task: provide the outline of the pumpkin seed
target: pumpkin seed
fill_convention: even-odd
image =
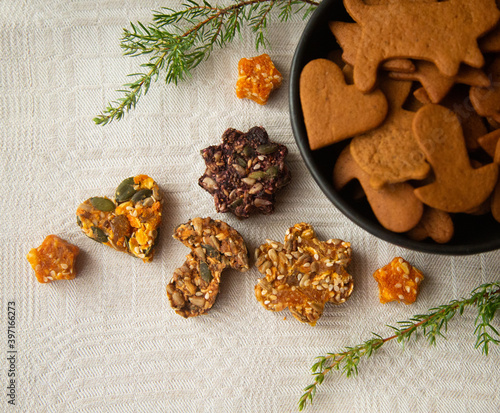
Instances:
[[[219,252],[213,247],[209,245],[205,244],[201,244],[201,247],[205,249],[208,256],[212,258],[218,258],[219,256]]]
[[[106,243],[108,241],[108,237],[107,236],[102,229],[99,228],[95,226],[93,226],[91,227],[92,231],[92,239],[94,239],[94,240],[102,243]]]
[[[247,162],[243,159],[239,157],[236,160],[237,163],[244,168],[246,168],[247,164]]]
[[[115,198],[117,202],[125,202],[131,199],[133,195],[137,192],[134,188],[134,177],[131,177],[124,180],[123,180],[117,188],[115,194]]]
[[[273,153],[278,149],[278,145],[271,143],[266,143],[268,144],[264,144],[257,147],[256,151],[261,154],[265,154],[265,155]]]
[[[152,190],[148,189],[142,189],[134,194],[131,199],[132,202],[138,202],[143,200],[151,196],[152,194]]]
[[[250,173],[248,176],[248,178],[255,179],[261,179],[266,177],[267,176],[266,172],[262,171],[257,171]]]
[[[78,226],[82,227],[82,225],[83,225],[81,220],[79,216],[77,216],[76,219]]]
[[[267,176],[271,178],[274,178],[278,176],[278,174],[279,170],[277,166],[270,166],[266,171]]]
[[[101,197],[94,197],[90,199],[90,201],[93,207],[101,211],[106,212],[112,211],[115,209],[115,205],[110,199]]]
[[[202,279],[208,283],[210,283],[213,278],[213,277],[210,270],[208,266],[204,261],[200,262],[200,275]]]
[[[253,156],[255,151],[254,150],[251,146],[247,145],[243,148],[242,154],[246,156],[247,157],[249,157]]]
[[[234,209],[235,208],[239,206],[243,203],[243,199],[241,198],[239,198],[237,199],[230,204],[229,207]]]

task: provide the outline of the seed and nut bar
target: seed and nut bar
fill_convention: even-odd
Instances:
[[[285,162],[288,151],[286,146],[270,141],[267,133],[263,127],[253,127],[246,133],[241,132],[234,129],[227,129],[222,136],[222,144],[202,149],[201,154],[205,161],[206,167],[205,173],[199,178],[199,185],[214,196],[215,205],[217,212],[231,212],[241,219],[248,218],[252,212],[259,212],[266,215],[274,212],[276,192],[289,183],[291,174]]]
[[[406,304],[411,304],[416,301],[419,291],[419,286],[424,278],[423,274],[419,270],[414,267],[407,261],[400,257],[395,257],[390,263],[376,271],[373,276],[378,283],[379,289],[379,299],[382,304],[394,301],[402,302]]]
[[[222,273],[225,268],[232,268],[242,272],[249,269],[248,251],[243,239],[237,231],[223,221],[197,217],[177,227],[173,236],[192,250],[186,257],[185,263],[174,271],[173,277],[166,289],[169,300],[176,313],[185,318],[197,316],[206,313],[213,305],[217,296]]]
[[[264,277],[259,279],[255,289],[256,298],[267,310],[280,311],[288,307],[293,316],[299,320],[314,326],[323,313],[326,302],[337,304],[343,303],[350,297],[354,286],[352,276],[346,272],[346,267],[351,261],[351,243],[336,239],[331,239],[325,242],[319,241],[311,225],[304,223],[299,223],[288,230],[285,237],[284,244],[270,240],[255,250],[256,265]]]
[[[76,275],[75,266],[75,261],[79,252],[79,248],[55,235],[48,235],[39,247],[31,249],[27,256],[28,260],[35,272],[37,280],[41,283],[48,283],[57,280],[65,279],[66,280],[74,279]]]
[[[109,246],[119,251],[126,252],[147,262],[152,261],[155,242],[161,221],[162,197],[158,186],[154,180],[145,174],[125,179],[117,188],[114,199],[103,197],[93,197],[80,204],[76,212],[78,224],[86,235],[94,240]]]
[[[268,54],[263,54],[252,58],[241,58],[238,64],[238,79],[236,85],[236,94],[239,99],[245,98],[250,99],[262,105],[267,104],[271,91],[280,87],[283,79],[281,74],[274,65]]]

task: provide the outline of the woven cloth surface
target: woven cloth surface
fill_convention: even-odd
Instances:
[[[120,94],[115,92],[145,60],[123,56],[119,45],[123,28],[136,21],[149,22],[153,11],[163,6],[180,7],[182,1],[86,0],[0,1],[0,127],[2,195],[0,199],[1,275],[0,357],[1,411],[42,412],[195,412],[281,413],[297,411],[297,401],[312,379],[310,368],[317,356],[365,341],[375,332],[385,336],[392,333],[386,326],[463,296],[483,282],[500,281],[500,251],[464,257],[439,256],[406,250],[375,238],[344,217],[321,192],[305,166],[292,135],[288,106],[288,86],[292,55],[307,22],[296,16],[286,23],[274,18],[268,28],[268,52],[285,79],[266,107],[235,97],[236,68],[240,58],[255,56],[254,36],[246,31],[225,49],[215,49],[211,57],[192,72],[192,77],[176,86],[165,84],[161,78],[124,119],[103,127],[94,125],[91,119]],[[254,297],[254,286],[260,274],[255,268],[245,273],[226,271],[215,307],[204,317],[183,319],[171,309],[165,289],[175,269],[182,264],[188,249],[170,236],[176,226],[196,216],[223,219],[243,235],[251,251],[269,238],[282,241],[286,230],[297,222],[309,222],[322,239],[339,238],[352,242],[354,258],[349,270],[356,282],[353,297],[341,306],[329,305],[315,328],[300,323],[287,313],[266,312]],[[447,335],[432,348],[422,339],[402,347],[391,341],[372,358],[361,364],[358,378],[347,378],[335,373],[326,377],[309,412],[500,412],[500,349],[494,346],[487,358],[474,348],[473,311],[451,321]],[[223,131],[230,127],[245,131],[257,124],[266,128],[272,140],[288,145],[292,183],[280,192],[276,212],[271,216],[256,216],[244,221],[214,212],[213,198],[196,184],[205,167],[199,150],[219,142]],[[165,196],[164,217],[157,255],[149,265],[85,238],[74,221],[77,205],[92,196],[112,195],[120,180],[143,172],[156,179]],[[76,280],[39,285],[26,259],[27,252],[52,232],[81,247]],[[401,255],[426,274],[418,301],[414,305],[380,304],[373,271]],[[15,302],[16,406],[7,404],[8,371],[8,302]]]

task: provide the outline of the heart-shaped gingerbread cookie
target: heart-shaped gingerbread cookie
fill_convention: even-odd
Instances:
[[[308,63],[303,69],[300,79],[300,97],[309,143],[312,151],[368,131],[380,125],[386,117],[388,106],[386,98],[380,90],[368,94],[364,94],[358,90],[355,85],[347,85],[341,69],[334,63],[325,59],[317,59]]]
[[[86,235],[94,240],[109,246],[119,251],[126,252],[147,262],[152,261],[155,243],[161,221],[162,197],[157,183],[150,177],[146,175],[139,175],[124,180],[117,188],[113,199],[105,197],[93,197],[80,204],[76,212],[78,224]]]

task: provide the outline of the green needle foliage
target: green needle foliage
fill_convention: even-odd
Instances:
[[[317,390],[317,386],[323,383],[325,376],[333,370],[337,370],[349,377],[357,375],[360,361],[371,356],[387,342],[395,339],[403,345],[420,331],[430,344],[434,346],[438,337],[444,338],[450,320],[458,313],[462,315],[465,307],[475,307],[477,311],[474,334],[476,338],[475,348],[480,348],[484,355],[488,355],[490,344],[500,345],[500,334],[491,324],[497,311],[500,307],[500,283],[492,283],[482,285],[472,291],[469,298],[451,301],[447,304],[430,309],[426,314],[417,315],[406,321],[399,321],[397,327],[388,326],[395,333],[391,336],[384,338],[377,334],[373,333],[373,337],[363,343],[353,347],[347,347],[336,353],[329,353],[325,356],[318,357],[312,368],[312,373],[314,377],[314,382],[305,388],[298,404],[300,412],[305,408],[308,402],[312,403]]]
[[[215,46],[222,47],[231,42],[241,33],[241,29],[245,26],[255,33],[255,44],[257,49],[268,46],[266,34],[271,11],[276,10],[280,21],[287,21],[293,14],[302,13],[305,19],[319,4],[319,0],[255,0],[237,1],[226,7],[215,6],[206,1],[199,3],[193,0],[187,0],[178,11],[168,8],[163,8],[158,12],[154,12],[152,22],[147,26],[140,22],[131,25],[130,29],[124,29],[121,45],[125,55],[134,56],[149,55],[149,61],[140,65],[144,72],[129,74],[135,80],[124,85],[120,92],[123,96],[108,105],[102,113],[93,119],[96,124],[105,125],[115,119],[120,120],[130,109],[135,107],[141,96],[147,93],[152,83],[163,73],[166,83],[178,83],[190,75],[191,70],[209,57]]]

